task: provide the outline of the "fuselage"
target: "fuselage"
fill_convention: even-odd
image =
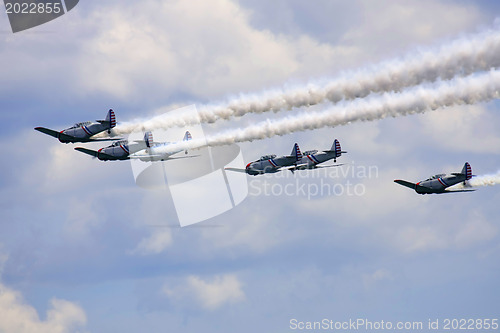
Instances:
[[[452,175],[454,174],[438,174],[427,179],[423,181],[416,183],[415,191],[420,194],[440,193],[444,193],[447,188],[454,185],[466,180],[466,175],[458,174]]]
[[[58,132],[64,135],[64,136],[59,136],[59,141],[63,143],[74,142],[81,142],[92,141],[88,140],[93,136],[102,132],[109,129],[109,125],[99,123],[91,122],[81,122],[83,123],[78,123],[71,127],[67,129]],[[65,136],[68,136],[74,138],[74,140],[68,140]]]
[[[111,160],[125,160],[129,159],[129,155],[137,152],[146,148],[146,143],[141,141],[129,143],[127,140],[121,140],[113,143],[112,145],[99,149],[97,154],[97,158],[104,161]]]
[[[320,152],[315,150],[311,151],[305,151],[302,158],[299,162],[298,170],[303,169],[314,169],[319,164],[338,157],[338,153],[334,151]]]
[[[247,164],[246,169],[245,167],[245,172],[250,175],[258,175],[268,173],[274,173],[279,172],[281,168],[293,165],[297,160],[292,156],[286,156],[276,157],[276,155],[267,155],[260,158],[260,159]]]
[[[183,150],[179,150],[171,152],[165,148],[173,143],[171,142],[165,142],[163,143],[159,143],[151,147],[145,149],[143,148],[133,154],[134,157],[146,162],[151,161],[162,161],[169,158],[170,156],[178,153]]]

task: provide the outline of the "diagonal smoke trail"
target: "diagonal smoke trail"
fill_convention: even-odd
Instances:
[[[387,93],[337,105],[323,112],[309,112],[272,121],[268,120],[243,128],[234,129],[211,136],[203,140],[195,140],[177,143],[165,147],[165,151],[169,152],[205,146],[215,146],[241,142],[245,142],[289,134],[295,132],[344,125],[357,121],[372,121],[390,116],[394,117],[417,113],[422,113],[440,108],[463,104],[472,104],[500,97],[500,71],[491,71],[482,73],[424,85],[414,87],[398,93]]]
[[[322,85],[310,85],[286,91],[273,91],[261,94],[243,96],[228,103],[216,105],[206,105],[198,108],[199,117],[172,117],[167,114],[145,121],[140,120],[121,124],[113,131],[119,135],[130,133],[136,130],[146,129],[150,130],[177,126],[182,127],[202,122],[211,123],[221,119],[228,119],[232,117],[239,117],[249,113],[261,113],[271,111],[287,110],[328,102],[336,103],[342,100],[350,100],[367,96],[372,93],[397,91],[426,82],[431,82],[440,79],[446,80],[458,76],[465,76],[475,72],[500,67],[500,32],[498,28],[460,38],[435,49],[425,50],[420,50],[403,58],[385,62],[367,68],[345,73],[339,77]]]

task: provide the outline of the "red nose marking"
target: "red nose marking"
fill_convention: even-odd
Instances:
[[[246,165],[246,169],[249,169],[251,163],[249,163]]]

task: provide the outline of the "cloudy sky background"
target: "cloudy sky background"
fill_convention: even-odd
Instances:
[[[61,130],[77,121],[101,119],[110,107],[116,111],[118,122],[156,114],[157,110],[183,105],[222,102],[242,93],[256,93],[277,87],[293,87],[408,54],[417,49],[432,48],[460,36],[493,27],[500,5],[492,1],[411,1],[403,3],[392,1],[272,1],[112,1],[81,2],[73,11],[54,21],[24,32],[12,34],[5,14],[0,15],[0,59],[3,65],[0,77],[0,146],[3,152],[1,168],[0,275],[0,331],[33,332],[111,331],[240,332],[287,332],[290,318],[302,320],[365,318],[376,320],[426,320],[430,318],[496,318],[499,306],[500,250],[498,218],[499,187],[490,187],[466,194],[421,196],[392,182],[396,178],[418,181],[438,172],[459,172],[465,161],[470,161],[474,174],[495,173],[500,167],[500,119],[497,101],[445,109],[425,114],[300,133],[240,145],[247,162],[267,153],[287,154],[295,141],[304,149],[328,149],[335,137],[349,153],[340,160],[356,166],[377,166],[379,176],[368,179],[312,176],[299,182],[344,184],[348,181],[363,185],[367,192],[361,196],[281,196],[251,195],[236,208],[194,227],[180,229],[169,192],[143,190],[135,185],[129,162],[101,162],[74,151],[75,145],[64,145],[32,129],[39,125]],[[297,178],[274,176],[248,179],[254,188],[295,183]],[[241,126],[261,117],[246,117],[230,122],[223,122],[211,130]]]

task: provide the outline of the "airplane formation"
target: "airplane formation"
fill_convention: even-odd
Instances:
[[[138,159],[147,162],[162,161],[197,156],[173,156],[183,151],[165,152],[163,148],[176,142],[154,142],[152,132],[145,132],[143,140],[137,140],[131,141],[121,138],[110,137],[106,138],[96,137],[96,135],[106,131],[110,135],[112,130],[116,125],[116,119],[114,111],[110,108],[104,120],[89,121],[77,123],[70,127],[60,131],[56,131],[43,127],[36,127],[35,130],[56,138],[62,143],[83,143],[101,141],[114,141],[111,145],[95,150],[79,147],[74,149],[103,161],[108,161]],[[247,164],[245,169],[227,167],[225,170],[245,173],[254,176],[270,173],[275,173],[286,170],[292,171],[314,169],[340,166],[344,164],[319,165],[332,159],[335,164],[337,159],[347,152],[342,150],[339,141],[335,139],[330,149],[321,151],[311,150],[302,152],[296,142],[290,154],[278,157],[274,154],[265,155],[254,161]],[[414,183],[403,180],[393,180],[398,184],[412,189],[419,194],[436,194],[475,191],[471,189],[452,190],[448,188],[460,183],[467,186],[467,181],[473,177],[470,165],[467,161],[460,173],[438,174],[420,182]],[[182,141],[188,141],[192,139],[191,133],[186,131]],[[185,154],[189,153],[184,149]]]
[[[323,166],[319,166],[319,164],[333,159],[336,164],[336,159],[342,155],[342,153],[347,153],[346,151],[342,151],[339,141],[335,139],[331,149],[320,152],[317,150],[312,150],[301,153],[300,149],[297,143],[295,143],[290,155],[278,157],[274,154],[270,155],[265,155],[255,161],[248,163],[245,169],[241,169],[229,167],[224,169],[232,171],[243,172],[254,176],[267,173],[275,173],[284,170],[289,170],[293,172],[297,170],[314,169],[319,168],[339,166],[343,164]]]

